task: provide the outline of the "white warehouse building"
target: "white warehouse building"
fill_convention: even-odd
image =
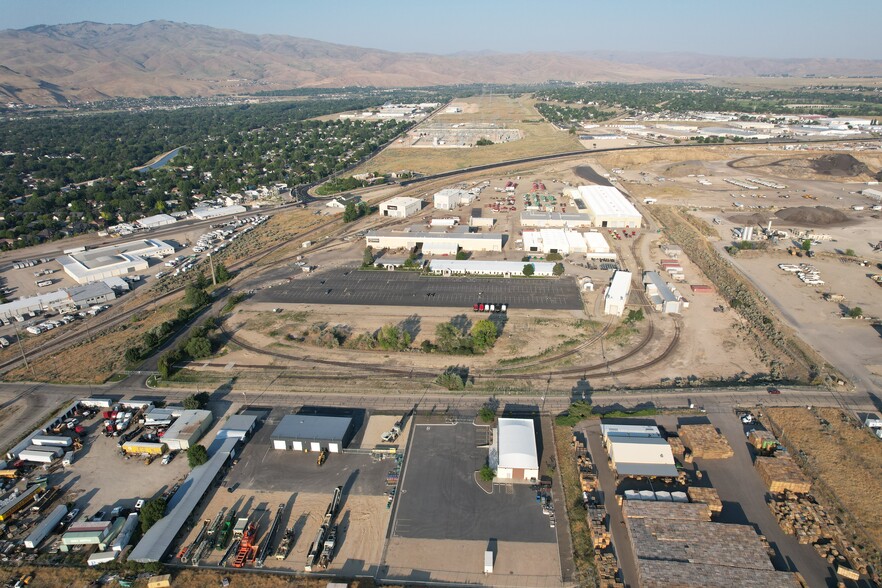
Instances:
[[[618,476],[655,477],[676,477],[678,473],[671,447],[661,434],[657,426],[601,424],[602,436],[612,465]]]
[[[539,476],[539,468],[534,424],[533,419],[499,418],[494,444],[497,451],[496,477],[500,479],[507,479],[523,481],[537,480]]]
[[[433,197],[433,204],[436,209],[447,210],[452,210],[458,206],[470,204],[475,198],[474,194],[464,190],[447,188],[435,193]]]
[[[618,270],[614,273],[610,284],[607,289],[604,299],[604,314],[618,316],[622,316],[627,303],[630,291],[632,274],[627,271]]]
[[[460,275],[480,275],[499,276],[507,278],[514,276],[523,276],[524,265],[533,265],[535,277],[550,277],[554,275],[553,270],[555,263],[551,262],[496,261],[482,260],[452,260],[448,259],[440,260],[430,260],[429,268],[433,273],[445,276]]]
[[[548,227],[567,228],[585,228],[593,226],[591,216],[586,214],[574,213],[540,212],[523,212],[520,217],[521,222],[521,226],[525,228],[530,227],[544,228]]]
[[[581,208],[576,200],[581,200],[591,218],[594,227],[626,228],[640,228],[642,221],[642,216],[628,199],[615,187],[607,186],[593,185],[564,190],[574,202],[574,206]]]
[[[376,249],[412,249],[417,246],[421,246],[423,253],[439,255],[455,255],[459,248],[466,251],[480,252],[484,251],[501,252],[503,241],[501,234],[474,233],[467,232],[469,227],[457,227],[464,230],[455,230],[451,232],[400,231],[369,231],[366,236],[366,244]]]
[[[149,266],[146,257],[163,257],[174,253],[174,247],[160,240],[145,239],[127,243],[72,253],[57,258],[63,269],[68,275],[81,284],[99,281],[109,278],[147,270]]]
[[[382,216],[401,218],[409,217],[419,212],[422,207],[422,200],[408,197],[394,197],[380,204],[379,209]]]

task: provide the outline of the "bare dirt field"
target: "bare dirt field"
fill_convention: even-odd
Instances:
[[[877,284],[865,276],[874,270],[827,256],[817,256],[813,259],[792,257],[782,252],[743,254],[729,260],[736,268],[744,272],[778,309],[785,322],[797,331],[805,342],[813,347],[848,376],[856,386],[871,388],[882,385],[882,379],[872,371],[880,362],[880,346],[879,333],[865,320],[842,319],[843,311],[856,306],[861,308],[866,316],[882,316],[882,292]],[[816,267],[825,285],[816,286],[804,285],[795,275],[779,269],[777,264],[806,262]],[[825,301],[823,293],[842,294],[845,298],[842,302]]]
[[[432,118],[432,122],[443,123],[495,123],[498,127],[517,129],[523,133],[523,139],[506,143],[466,149],[411,149],[397,143],[357,168],[354,173],[374,172],[385,173],[403,170],[414,170],[423,173],[435,173],[448,170],[540,154],[579,150],[580,145],[576,137],[556,129],[542,118],[534,108],[534,100],[525,95],[515,98],[506,96],[483,96],[470,98],[468,107],[460,114],[440,114]]]
[[[806,471],[813,479],[821,481],[822,489],[816,483],[813,494],[823,496],[826,490],[832,492],[847,514],[844,518],[847,526],[855,527],[855,520],[861,534],[872,542],[873,547],[877,552],[882,550],[882,511],[879,507],[878,497],[882,494],[882,479],[878,474],[882,469],[882,443],[866,428],[859,428],[854,421],[837,408],[768,408],[766,413],[783,432],[782,440],[791,450],[805,452]],[[860,549],[860,541],[856,541],[856,546]]]
[[[549,561],[558,562],[558,549],[555,543],[497,542],[493,574],[483,575],[484,553],[488,548],[488,541],[476,541],[419,539],[395,537],[390,540],[386,561],[389,569],[387,577],[393,581],[442,582],[496,586],[529,587],[562,586],[559,575],[537,575],[537,571],[549,568]]]

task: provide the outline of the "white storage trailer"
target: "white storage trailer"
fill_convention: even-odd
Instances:
[[[72,441],[71,437],[59,436],[38,435],[31,438],[31,443],[35,446],[49,446],[68,447],[72,446]]]
[[[112,550],[115,552],[121,552],[128,544],[138,524],[138,513],[131,513],[128,516],[122,529],[112,543]]]
[[[19,452],[18,458],[25,461],[30,461],[40,463],[51,463],[55,458],[54,454],[43,451],[35,451],[28,449]]]
[[[55,528],[68,512],[66,505],[59,505],[48,515],[24,541],[24,546],[29,549],[35,549]]]
[[[32,451],[39,451],[52,454],[55,457],[61,457],[65,451],[63,447],[55,446],[40,446],[32,445],[27,448],[27,450]]]
[[[87,564],[92,567],[113,561],[117,558],[118,552],[112,551],[108,551],[106,552],[97,552],[88,557]]]

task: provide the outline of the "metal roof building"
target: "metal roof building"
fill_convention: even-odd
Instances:
[[[628,199],[617,189],[611,186],[590,185],[592,186],[578,186],[579,196],[586,206],[592,219],[593,226],[598,227],[624,228],[629,227],[641,227],[642,216]]]
[[[681,313],[684,305],[682,299],[674,293],[657,272],[653,271],[646,271],[643,275],[643,281],[645,293],[657,311],[665,313]]]
[[[416,198],[406,197],[394,197],[379,204],[380,215],[389,217],[404,218],[410,216],[419,212],[422,207],[422,200]]]
[[[374,248],[403,249],[411,249],[418,245],[424,247],[424,252],[428,249],[442,250],[455,253],[457,247],[461,248],[466,251],[491,251],[502,252],[503,234],[477,233],[470,233],[459,230],[451,232],[445,232],[387,231],[369,231],[366,235],[366,244]]]
[[[533,419],[499,418],[496,439],[498,454],[497,478],[504,479],[527,480],[539,478],[537,447]]]
[[[206,207],[196,208],[191,211],[193,216],[197,219],[201,220],[205,220],[218,217],[244,213],[248,211],[244,206],[238,205],[232,205],[234,206],[229,206],[214,208]]]
[[[172,543],[229,458],[235,454],[235,449],[239,439],[229,438],[224,440],[206,463],[193,469],[173,497],[168,514],[152,526],[130,553],[128,560],[144,563],[160,561],[166,554]]]
[[[230,438],[245,439],[253,432],[258,416],[246,414],[231,415],[218,432],[217,438]]]
[[[271,436],[273,448],[282,450],[290,448],[296,451],[319,451],[324,448],[333,453],[340,452],[348,443],[354,435],[352,418],[348,417],[306,415],[294,414],[283,417]]]
[[[554,262],[495,261],[477,260],[434,260],[429,261],[429,269],[434,273],[447,276],[464,274],[479,275],[491,275],[507,277],[518,276],[523,276],[524,265],[534,265],[534,276],[548,277],[553,275]]]
[[[156,214],[158,215],[149,216],[134,222],[139,226],[146,229],[155,228],[176,223],[177,219],[167,214]]]
[[[523,212],[520,217],[521,227],[567,227],[571,228],[588,227],[592,226],[592,220],[590,215],[577,213],[537,212]]]
[[[602,424],[601,429],[604,442],[614,469],[619,476],[675,477],[678,475],[671,447],[661,436],[658,426]]]
[[[611,282],[606,291],[604,302],[604,314],[611,315],[620,316],[624,313],[625,305],[627,304],[630,291],[632,274],[627,271],[617,270],[614,274]]]
[[[161,440],[168,445],[169,449],[174,450],[186,450],[192,445],[196,444],[202,436],[210,427],[213,419],[212,413],[207,410],[184,410],[177,419],[166,431]]]
[[[73,253],[56,258],[66,273],[80,284],[84,284],[148,269],[149,265],[145,257],[168,255],[174,253],[174,247],[160,240],[144,239],[135,241]]]

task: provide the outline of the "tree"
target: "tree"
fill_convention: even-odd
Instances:
[[[436,343],[438,350],[444,353],[456,353],[469,354],[474,353],[472,337],[465,334],[451,322],[437,324],[435,332],[436,334]]]
[[[136,346],[127,349],[124,356],[127,363],[129,364],[133,364],[137,362],[141,359],[141,349]]]
[[[625,324],[630,324],[644,320],[644,314],[642,309],[638,309],[634,310],[633,309],[628,311],[628,314],[624,321]]]
[[[465,386],[465,377],[463,374],[463,370],[457,366],[450,366],[434,380],[436,384],[443,386],[449,390],[454,391],[464,390]]]
[[[459,250],[456,255],[455,259],[458,260],[467,260],[469,256],[467,252],[463,250]]]
[[[364,251],[363,256],[363,260],[362,267],[368,267],[372,266],[374,262],[373,249],[371,246],[367,246]]]
[[[188,464],[192,468],[202,465],[208,461],[208,456],[207,451],[204,446],[198,444],[189,447],[187,451]]]
[[[376,339],[380,348],[385,350],[402,351],[408,348],[411,342],[411,337],[409,333],[403,329],[393,324],[389,324],[382,327],[377,334]]]
[[[343,215],[343,222],[348,223],[357,220],[358,216],[358,212],[356,206],[354,202],[351,201],[346,204]]]
[[[142,532],[146,533],[155,523],[165,516],[165,511],[167,504],[166,499],[162,497],[158,497],[146,502],[142,507],[139,514],[141,523]]]
[[[496,341],[498,336],[498,332],[496,324],[486,318],[475,323],[470,332],[474,349],[482,352],[492,348]]]
[[[151,331],[147,331],[142,337],[142,341],[147,349],[151,349],[155,347],[159,344],[159,338],[157,334]]]
[[[565,268],[563,264],[559,262],[553,266],[552,274],[556,276],[560,276],[564,274],[565,270]]]
[[[185,303],[195,308],[199,308],[208,305],[211,301],[211,297],[206,291],[191,284],[186,287],[184,299]]]
[[[494,143],[493,141],[487,138],[483,138],[478,139],[476,143],[477,146],[484,146],[493,145]]]
[[[801,249],[806,252],[810,251],[812,244],[812,243],[811,239],[804,239],[801,244]]]
[[[202,409],[206,406],[210,399],[210,395],[204,391],[194,395],[190,395],[184,398],[182,404],[186,409],[191,410]]]
[[[496,475],[496,471],[491,468],[487,463],[480,469],[479,475],[482,481],[487,482],[492,482]]]
[[[857,255],[856,254],[854,250],[849,248],[850,249],[846,249],[846,251],[844,253],[845,256],[853,257]]]
[[[522,271],[523,275],[529,277],[533,276],[535,272],[535,268],[533,264],[529,263],[530,264],[525,264]]]
[[[478,412],[478,416],[482,422],[488,423],[492,422],[495,418],[495,411],[488,406],[484,404]]]
[[[545,256],[546,261],[562,261],[563,258],[561,254],[557,252],[553,252],[548,254]]]
[[[863,311],[861,307],[853,307],[855,308],[851,308],[848,312],[848,316],[852,318],[859,318],[863,316]]]
[[[218,283],[223,283],[229,281],[232,277],[231,272],[227,269],[223,263],[218,263],[215,267],[215,276]]]
[[[192,336],[187,342],[185,349],[188,355],[194,359],[199,359],[207,357],[212,354],[212,346],[210,341],[207,337],[201,336]]]

